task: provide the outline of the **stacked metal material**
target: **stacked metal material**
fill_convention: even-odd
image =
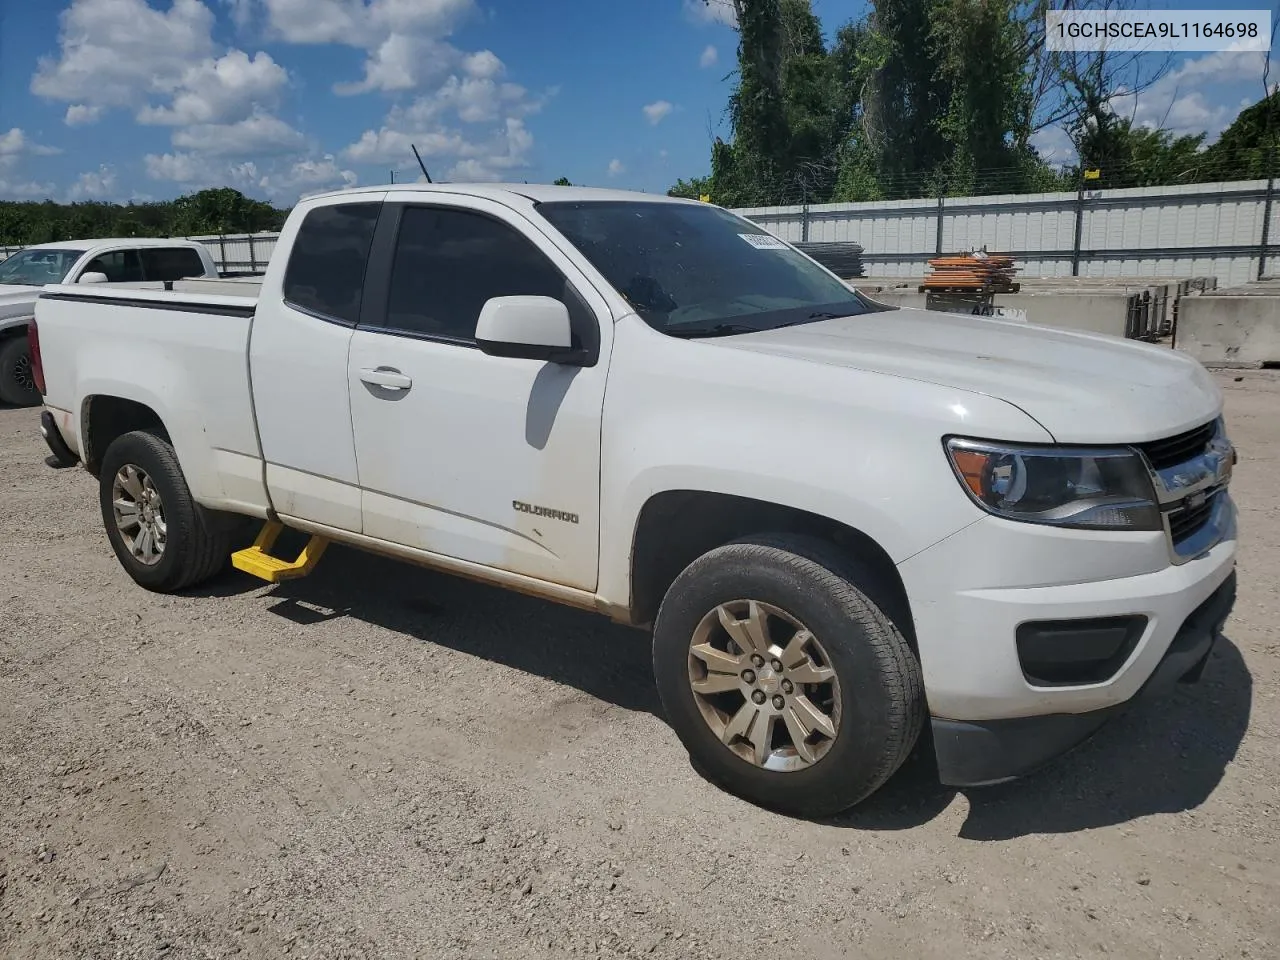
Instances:
[[[1019,286],[1014,279],[1017,269],[1013,256],[976,251],[969,253],[934,258],[928,261],[931,272],[921,284],[921,290],[994,293],[1012,293],[1018,291]]]
[[[863,246],[853,242],[797,242],[794,246],[823,265],[843,279],[850,279],[863,276],[864,269],[862,260]]]

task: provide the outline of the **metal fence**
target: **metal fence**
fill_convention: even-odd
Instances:
[[[1025,276],[1146,277],[1214,276],[1222,286],[1236,285],[1264,277],[1280,247],[1274,181],[1258,180],[1165,187],[857,203],[751,208],[736,211],[788,242],[855,241],[862,245],[867,276],[912,277],[924,275],[928,257],[980,248],[1013,255]]]
[[[1166,187],[1032,194],[755,208],[736,211],[790,242],[854,241],[862,246],[867,276],[908,277],[923,275],[929,256],[980,248],[1014,255],[1024,276],[1149,277],[1213,276],[1225,287],[1263,277],[1280,247],[1280,228],[1273,181],[1259,180]],[[222,272],[255,273],[265,269],[278,233],[191,237],[208,245]],[[0,256],[19,249],[0,247]]]

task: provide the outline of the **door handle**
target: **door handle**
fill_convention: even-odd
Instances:
[[[360,379],[365,383],[391,390],[408,390],[412,385],[412,379],[399,371],[389,367],[379,367],[377,368],[361,368],[360,373]]]

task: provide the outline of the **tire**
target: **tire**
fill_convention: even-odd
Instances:
[[[229,517],[205,509],[193,499],[173,449],[166,439],[145,430],[126,433],[112,442],[102,458],[99,476],[101,513],[109,541],[122,566],[135,582],[149,590],[164,593],[176,592],[207,580],[225,568],[230,554]],[[122,501],[141,504],[136,489],[147,490],[149,483],[150,517],[154,519],[154,504],[158,503],[165,531],[163,546],[156,556],[146,557],[145,544],[140,551],[138,534],[129,535],[116,520],[116,493]],[[134,484],[116,485],[125,470],[133,470]]]
[[[31,356],[28,340],[25,335],[0,340],[0,401],[17,406],[33,406],[41,403],[41,396],[35,385],[31,370]]]
[[[653,655],[656,684],[669,721],[700,773],[734,795],[765,808],[807,818],[832,816],[858,803],[881,787],[908,757],[920,734],[926,711],[920,665],[901,632],[872,599],[876,584],[858,565],[823,542],[797,535],[751,537],[714,549],[693,562],[674,581],[663,600],[654,625]],[[762,669],[749,686],[727,661],[717,661],[722,671],[714,676],[691,648],[699,637],[733,655],[736,647],[716,610],[726,604],[732,620],[751,620],[752,611],[745,601],[758,601],[756,612],[779,611],[785,619],[768,615],[774,651],[786,646],[782,674]],[[766,711],[775,701],[786,705],[773,711],[772,749],[763,767],[755,744],[734,736],[730,748],[724,738],[741,710],[761,711],[747,700],[763,693]],[[825,715],[834,739],[818,729],[791,726],[812,714],[798,702],[800,692]],[[812,655],[792,672],[790,664],[800,662],[789,640],[798,621],[817,643],[805,645]],[[693,692],[695,673],[703,683],[737,683],[740,687],[702,696]],[[793,745],[792,729],[801,731],[808,759]],[[830,669],[834,682],[806,685],[803,680],[823,675]],[[756,718],[749,730],[763,729]],[[742,622],[733,629],[744,637]]]

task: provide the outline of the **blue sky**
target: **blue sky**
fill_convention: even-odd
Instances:
[[[417,175],[408,143],[416,142],[436,179],[550,180],[563,175],[575,182],[662,192],[679,177],[707,173],[710,138],[720,132],[737,41],[720,0],[469,0],[0,0],[0,198],[162,199],[210,185],[227,185],[287,205],[301,193],[347,183],[367,183]],[[1119,104],[1142,122],[1161,120],[1175,129],[1218,133],[1241,107],[1261,96],[1261,54],[1197,54],[1178,57],[1168,77],[1140,98]],[[863,0],[814,0],[828,34],[866,11]],[[1062,134],[1048,130],[1038,142],[1066,160]],[[1201,0],[1167,5],[1203,9],[1220,5]]]

